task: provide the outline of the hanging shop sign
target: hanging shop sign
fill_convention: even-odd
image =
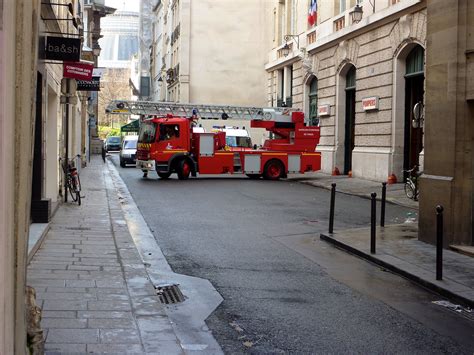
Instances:
[[[81,50],[81,40],[78,38],[71,38],[59,37],[47,36],[45,40],[44,55],[45,59],[65,61],[73,62],[77,62],[80,60]]]
[[[65,62],[63,65],[63,77],[67,78],[71,78],[79,80],[88,81],[92,80],[94,67],[93,64],[79,62],[77,63]]]
[[[97,67],[93,69],[93,73],[92,76],[96,77],[100,77],[100,78],[104,75],[105,71],[106,68],[104,67]]]
[[[100,91],[100,77],[94,77],[93,75],[92,80],[88,81],[80,80],[77,81],[77,90],[80,91]]]
[[[331,112],[329,103],[325,105],[319,105],[318,108],[318,117],[321,117],[330,116],[330,112]]]
[[[379,97],[376,96],[372,97],[362,98],[362,107],[364,111],[378,110],[379,108]]]

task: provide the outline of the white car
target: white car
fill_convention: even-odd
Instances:
[[[128,164],[136,164],[136,158],[137,142],[138,136],[134,135],[130,135],[128,136],[124,136],[121,147],[120,152],[120,167],[125,167],[127,163]]]

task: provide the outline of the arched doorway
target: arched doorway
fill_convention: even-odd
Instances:
[[[309,108],[309,125],[314,126],[318,126],[319,124],[318,112],[317,108],[318,102],[318,81],[316,77],[313,77],[310,82],[309,85],[309,92],[308,96]]]
[[[420,165],[420,154],[423,149],[423,129],[422,122],[416,120],[414,116],[414,108],[417,103],[424,104],[424,49],[418,45],[411,50],[406,59],[405,86],[405,114],[404,137],[404,150],[403,169],[407,170]],[[404,180],[407,175],[404,172]]]
[[[355,108],[356,86],[356,68],[352,65],[345,77],[345,126],[344,147],[344,175],[348,174],[352,169],[352,152],[354,148],[355,144]]]

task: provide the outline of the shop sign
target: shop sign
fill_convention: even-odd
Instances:
[[[81,47],[81,42],[79,38],[71,38],[59,37],[47,36],[45,42],[44,53],[45,59],[65,61],[76,62],[80,61]]]
[[[364,111],[374,110],[378,110],[379,108],[379,97],[376,96],[372,97],[362,98],[362,107]]]
[[[93,70],[94,69],[93,64],[85,63],[75,63],[65,62],[63,65],[63,77],[67,78],[71,78],[79,80],[88,81],[92,80]]]
[[[77,83],[77,90],[80,91],[100,91],[100,77],[95,77],[93,76],[91,81],[78,80]]]
[[[318,117],[330,116],[331,111],[330,109],[330,105],[328,104],[324,105],[319,105],[318,108]]]
[[[91,75],[95,77],[99,77],[101,78],[104,74],[106,68],[102,67],[97,67],[93,69],[93,74]]]

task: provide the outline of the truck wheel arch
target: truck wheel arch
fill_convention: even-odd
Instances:
[[[196,162],[189,155],[181,154],[174,154],[169,161],[169,171],[176,171],[176,170],[179,165],[180,161],[184,159],[188,160],[191,166],[191,173],[192,173],[194,177],[197,171]]]

